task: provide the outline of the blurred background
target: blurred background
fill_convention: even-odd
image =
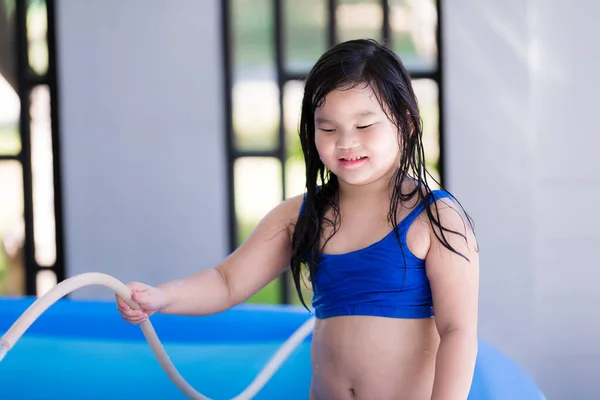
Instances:
[[[212,267],[242,243],[260,219],[281,200],[304,192],[303,159],[296,133],[304,78],[317,58],[332,44],[352,38],[372,38],[389,43],[409,69],[422,111],[426,157],[431,174],[458,197],[474,219],[481,249],[480,336],[520,363],[551,399],[600,399],[600,338],[597,244],[600,237],[593,205],[600,194],[600,173],[597,168],[598,133],[595,115],[600,62],[599,48],[593,42],[600,29],[594,18],[600,11],[598,2],[581,0],[575,3],[536,0],[495,2],[471,0],[202,0],[125,0],[0,0],[0,294],[4,296],[41,295],[65,278],[88,271],[106,272],[125,282],[135,280],[154,285]],[[299,304],[289,276],[285,275],[253,296],[248,302]],[[71,298],[112,299],[106,288],[92,287],[73,292]]]

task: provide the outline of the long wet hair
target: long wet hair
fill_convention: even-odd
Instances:
[[[389,47],[367,39],[347,41],[336,45],[323,54],[309,73],[305,85],[300,118],[299,135],[306,167],[306,191],[303,211],[299,216],[293,232],[292,243],[291,270],[295,286],[302,304],[306,307],[301,289],[303,267],[307,266],[310,279],[314,286],[318,262],[318,254],[340,227],[339,186],[338,178],[327,169],[319,157],[315,142],[315,126],[314,117],[316,109],[324,103],[326,95],[337,89],[349,89],[363,84],[370,87],[389,119],[395,123],[401,136],[399,143],[401,153],[399,167],[391,180],[393,185],[388,218],[400,243],[397,227],[398,207],[416,197],[421,202],[431,191],[428,182],[422,138],[421,119],[416,97],[412,87],[410,77],[398,56]],[[452,247],[446,238],[445,231],[457,234],[466,239],[467,235],[441,227],[437,202],[425,202],[427,216],[437,237],[446,248],[466,258]],[[321,246],[322,228],[326,224],[332,226],[332,233]],[[402,190],[405,179],[414,179],[415,188],[407,193]],[[331,211],[332,218],[325,217],[327,211]],[[463,211],[472,226],[471,218]]]

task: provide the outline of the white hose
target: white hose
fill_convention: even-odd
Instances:
[[[95,285],[103,285],[113,290],[117,295],[125,300],[131,308],[140,309],[139,305],[131,300],[131,290],[123,283],[110,275],[99,273],[84,273],[65,280],[54,287],[43,296],[36,300],[16,321],[0,340],[0,361],[39,316],[54,303],[69,293],[84,286]],[[261,390],[282,364],[303,340],[312,332],[314,325],[314,317],[311,317],[295,331],[293,335],[286,340],[247,388],[232,400],[244,400],[251,399]],[[178,372],[165,351],[150,321],[147,320],[140,324],[141,329],[153,352],[163,369],[171,380],[188,398],[196,400],[211,400],[190,386]]]

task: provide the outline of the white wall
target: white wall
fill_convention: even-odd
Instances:
[[[139,280],[153,284],[172,279],[215,265],[227,252],[225,161],[220,40],[220,1],[179,0],[174,2],[159,0],[106,1],[100,0],[58,0],[57,4],[58,54],[60,94],[61,152],[63,167],[67,276],[90,271],[106,272],[124,281]],[[106,288],[90,288],[74,293],[73,297],[107,298],[111,296]]]
[[[600,32],[596,17],[600,12],[600,3],[587,1],[585,7],[556,0],[502,1],[455,0],[444,2],[444,21],[446,132],[448,185],[463,201],[476,222],[481,246],[481,297],[480,336],[507,353],[528,370],[550,399],[600,399],[600,347],[599,290],[600,270],[594,250],[600,240],[595,202],[600,196],[600,172],[596,162],[600,148],[597,119],[600,53],[595,41]]]

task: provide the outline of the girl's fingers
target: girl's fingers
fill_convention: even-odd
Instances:
[[[116,295],[117,305],[117,309],[121,315],[121,316],[126,322],[137,325],[143,322],[149,318],[149,314],[145,311],[144,306],[150,306],[153,300],[150,292],[148,290],[149,286],[137,283],[132,283],[128,285],[132,292],[131,300],[138,304],[143,309],[134,309],[122,298]]]
[[[132,308],[120,297],[116,296],[117,304],[119,310],[129,310]]]
[[[143,317],[147,318],[149,316],[143,310],[139,310],[131,309],[125,310],[119,307],[118,308],[119,312],[121,313],[123,317],[130,318],[138,318]]]
[[[133,324],[137,325],[147,320],[147,317],[140,317],[136,318],[133,318],[127,321]]]
[[[123,319],[129,323],[134,324],[139,324],[146,320],[147,320],[147,316],[129,317],[122,315]]]

